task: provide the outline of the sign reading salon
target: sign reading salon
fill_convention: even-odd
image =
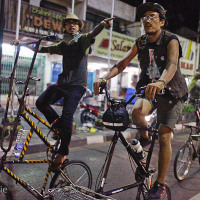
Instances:
[[[125,35],[118,33],[114,32],[112,33],[111,52],[111,59],[117,60],[122,59],[125,55],[132,47],[135,41],[135,38]],[[109,42],[110,33],[109,31],[104,29],[96,38],[95,40],[94,51],[94,55],[97,56],[105,58],[108,58],[108,54]],[[137,56],[130,62],[137,63],[138,63],[138,61]]]

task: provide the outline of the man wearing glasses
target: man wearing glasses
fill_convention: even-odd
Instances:
[[[52,126],[53,129],[58,131],[61,140],[61,144],[59,148],[58,153],[52,165],[52,171],[56,171],[57,169],[61,167],[62,163],[66,160],[66,156],[69,152],[69,146],[71,138],[72,132],[73,115],[77,107],[80,100],[84,94],[86,90],[87,82],[87,65],[88,55],[91,49],[91,46],[94,42],[95,37],[106,27],[111,27],[111,22],[114,18],[105,19],[99,24],[89,33],[82,34],[82,29],[84,25],[83,21],[78,18],[75,14],[69,13],[66,17],[62,22],[63,29],[64,35],[63,40],[57,44],[46,47],[41,47],[39,52],[42,53],[58,54],[63,56],[63,69],[62,73],[58,77],[57,83],[47,88],[39,97],[36,102],[36,106],[44,115],[48,121]],[[58,114],[51,106],[64,96],[63,104],[63,108],[61,118]],[[56,134],[54,134],[52,138],[56,139]]]
[[[132,120],[135,125],[140,126],[147,126],[147,123],[144,117],[157,108],[157,118],[159,133],[159,145],[160,143],[158,166],[158,176],[152,188],[148,193],[148,199],[161,199],[166,193],[164,181],[170,163],[172,151],[171,146],[171,136],[179,115],[181,111],[182,103],[187,95],[187,86],[184,78],[181,74],[179,66],[179,58],[182,57],[182,50],[178,39],[175,35],[163,30],[162,29],[166,23],[166,11],[160,4],[149,2],[140,5],[137,9],[137,14],[144,26],[145,34],[136,40],[136,42],[123,59],[117,62],[111,70],[103,77],[98,81],[94,83],[94,91],[98,96],[100,82],[104,82],[122,72],[134,57],[138,55],[141,70],[140,79],[137,85],[136,89],[143,86],[147,86],[144,98],[137,99],[132,111]],[[149,136],[147,131],[140,131],[140,144],[144,147],[151,143],[151,136]],[[159,92],[165,88],[166,88],[165,93],[162,97],[156,98],[155,102],[155,94]]]

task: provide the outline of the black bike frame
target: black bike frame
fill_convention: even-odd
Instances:
[[[152,134],[152,141],[148,151],[147,159],[146,160],[146,164],[144,165],[139,161],[134,150],[131,145],[124,137],[122,133],[119,131],[115,131],[115,133],[113,137],[111,142],[111,146],[107,156],[108,159],[106,159],[105,164],[103,168],[103,174],[101,178],[100,186],[97,186],[100,188],[96,188],[97,192],[99,192],[109,196],[110,195],[115,194],[132,188],[139,187],[136,199],[139,199],[139,196],[142,191],[143,186],[145,186],[144,182],[145,178],[150,176],[150,175],[156,171],[153,170],[149,171],[149,167],[152,155],[157,133],[158,133],[158,130],[153,127],[137,127],[132,129],[138,129],[147,131]],[[103,191],[108,172],[112,158],[116,144],[119,138],[126,149],[128,153],[134,161],[141,176],[140,180],[136,180],[136,183],[131,184],[107,191]],[[106,83],[101,83],[100,88],[100,94],[104,92],[103,91],[104,89],[109,103],[110,102],[112,105],[113,100],[111,100],[106,86]],[[123,104],[125,105],[129,104],[136,96],[141,96],[140,92],[144,91],[145,89],[144,87],[139,89],[136,93],[132,95],[130,99],[126,102]]]
[[[132,158],[135,162],[137,166],[138,170],[140,170],[140,175],[141,173],[144,177],[148,177],[152,172],[149,171],[149,166],[151,159],[154,145],[156,137],[157,130],[152,128],[138,127],[137,128],[137,129],[144,130],[148,130],[149,132],[153,132],[151,145],[150,146],[147,157],[147,161],[145,166],[142,164],[140,162],[136,156],[136,154],[131,146],[131,144],[126,141],[128,140],[126,140],[121,132],[116,131],[112,139],[111,143],[111,147],[109,152],[108,153],[108,158],[106,162],[104,167],[104,171],[101,182],[100,186],[101,187],[97,189],[97,191],[109,196],[132,188],[139,187],[144,185],[143,181],[134,183],[129,185],[127,185],[117,188],[107,191],[103,191],[104,186],[107,176],[108,172],[111,162],[115,147],[117,143],[118,139],[120,139],[123,145],[126,149],[128,153]]]

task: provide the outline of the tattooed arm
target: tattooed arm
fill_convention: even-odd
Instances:
[[[99,93],[99,87],[101,82],[104,81],[104,82],[112,78],[113,77],[114,77],[122,72],[130,62],[137,54],[137,47],[135,43],[132,48],[128,51],[124,58],[118,62],[109,70],[107,74],[100,78],[101,79],[93,83],[94,91],[94,92],[97,96]]]
[[[137,54],[137,48],[135,43],[133,46],[127,53],[123,59],[119,61],[111,68],[107,74],[102,77],[102,79],[104,79],[108,80],[113,77],[121,73],[126,67],[130,62]]]

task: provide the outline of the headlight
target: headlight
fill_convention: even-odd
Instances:
[[[145,119],[148,123],[151,119],[151,115],[147,115],[149,116],[145,116]]]

